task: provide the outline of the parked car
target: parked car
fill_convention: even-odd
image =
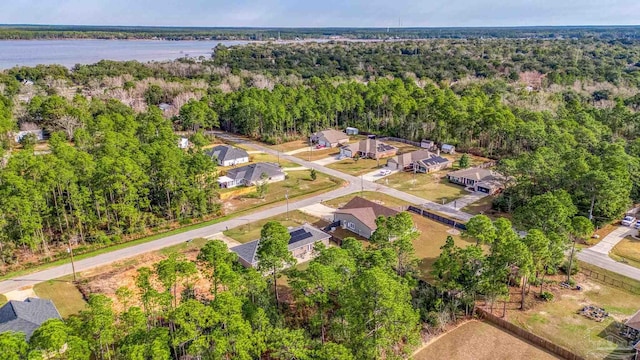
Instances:
[[[380,171],[380,175],[383,176],[389,175],[391,174],[391,170],[385,169],[384,169]]]
[[[324,145],[318,144],[317,146],[316,144],[316,149],[321,149],[327,147]]]
[[[630,216],[625,216],[623,220],[621,222],[622,225],[626,226],[630,226],[636,222],[636,220],[634,217]]]
[[[636,222],[634,226],[635,229],[640,229],[640,220],[636,221]]]

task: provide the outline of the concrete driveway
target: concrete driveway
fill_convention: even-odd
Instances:
[[[389,173],[385,175],[382,175],[381,172],[383,170],[387,170],[386,168],[382,168],[363,175],[363,179],[366,181],[374,182],[377,180],[381,179],[397,172],[399,171],[397,170],[393,170]]]
[[[619,227],[603,238],[599,243],[592,247],[581,251],[577,254],[577,258],[582,261],[601,268],[617,273],[636,280],[640,281],[640,269],[620,262],[618,262],[609,257],[610,252],[614,246],[627,236],[636,235],[638,231],[632,228],[624,226],[619,226]]]
[[[319,203],[318,204],[314,204],[304,207],[297,209],[300,211],[309,215],[320,218],[327,221],[333,221],[334,215],[336,209]]]
[[[325,166],[330,164],[333,163],[343,160],[343,159],[340,158],[340,155],[333,155],[335,156],[330,156],[325,158],[313,161],[313,163],[321,166]]]
[[[608,256],[609,252],[615,247],[615,245],[627,236],[636,235],[638,231],[630,227],[624,226],[619,226],[606,236],[597,244],[589,249],[595,252],[603,254]]]
[[[481,192],[473,192],[455,200],[445,204],[445,206],[450,207],[454,209],[461,209],[489,195]]]

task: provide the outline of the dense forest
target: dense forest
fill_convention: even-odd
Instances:
[[[460,27],[432,28],[261,28],[153,27],[119,26],[35,25],[0,25],[0,39],[158,39],[181,40],[255,40],[259,41],[280,39],[285,40],[308,39],[319,39],[333,37],[352,39],[398,39],[463,38],[581,38],[594,37],[600,39],[616,39],[621,38],[636,39],[640,38],[640,28],[636,26],[589,26],[541,27],[500,27],[464,28]]]
[[[106,61],[67,69],[61,66],[16,67],[0,74],[0,127],[5,166],[0,174],[0,193],[2,262],[15,261],[13,249],[21,248],[44,254],[52,243],[110,242],[163,221],[185,221],[218,212],[211,165],[197,150],[186,152],[177,149],[174,132],[220,128],[275,143],[301,138],[323,128],[355,126],[366,132],[454,144],[459,149],[499,160],[499,169],[512,180],[493,206],[503,211],[515,212],[534,198],[552,191],[567,191],[578,214],[600,225],[620,216],[631,203],[640,201],[640,92],[640,43],[632,40],[586,40],[435,40],[386,43],[266,44],[216,49],[212,59],[148,64]],[[28,126],[45,129],[51,134],[49,154],[35,155],[31,141],[15,145],[8,133]],[[171,109],[161,113],[155,105],[170,104]],[[27,79],[34,85],[20,84]]]

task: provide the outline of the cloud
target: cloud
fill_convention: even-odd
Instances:
[[[580,25],[637,24],[640,4],[637,0],[520,0],[516,1],[494,0],[354,0],[350,1],[340,0],[307,1],[301,0],[240,0],[234,1],[202,0],[13,0],[6,2],[0,15],[0,23],[10,23],[120,25],[201,26],[258,26],[321,27],[380,27],[404,25],[413,27],[434,26],[487,26]]]

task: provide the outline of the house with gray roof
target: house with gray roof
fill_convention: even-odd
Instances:
[[[218,178],[218,182],[221,188],[231,188],[239,186],[253,186],[257,185],[263,181],[270,183],[285,180],[286,175],[277,164],[273,163],[262,162],[260,163],[251,164],[228,170],[225,175]]]
[[[36,329],[43,323],[50,319],[61,319],[61,317],[52,301],[50,300],[35,298],[28,298],[22,301],[11,300],[0,308],[0,333],[8,331],[19,332],[24,333],[28,340]]]
[[[422,149],[413,152],[401,154],[389,159],[387,162],[387,167],[392,170],[413,171],[421,173],[427,173],[440,170],[446,168],[451,167],[452,161],[443,157],[436,153],[433,153],[427,150]]]
[[[356,143],[344,145],[340,148],[340,156],[352,158],[357,155],[362,158],[379,159],[396,155],[398,148],[375,139],[367,139]]]
[[[442,144],[441,149],[442,152],[444,153],[451,154],[455,154],[455,147],[454,145],[446,144]]]
[[[312,134],[310,138],[311,143],[319,145],[323,147],[336,147],[343,144],[347,143],[349,140],[349,136],[343,132],[333,129],[329,129]]]
[[[328,246],[331,235],[324,232],[319,229],[308,224],[304,224],[301,226],[289,229],[290,239],[288,243],[288,249],[296,259],[300,260],[307,259],[311,256],[316,243],[321,242]],[[260,239],[236,246],[230,249],[238,255],[238,260],[246,267],[257,267],[258,261],[256,256]]]
[[[468,168],[451,172],[447,174],[447,177],[450,182],[468,187],[473,191],[480,192],[492,195],[503,189],[507,178],[501,174],[495,172],[488,169],[480,168]]]
[[[211,158],[212,160],[216,161],[219,166],[233,166],[249,162],[249,155],[246,150],[235,147],[228,145],[219,145],[205,151],[205,154]]]

